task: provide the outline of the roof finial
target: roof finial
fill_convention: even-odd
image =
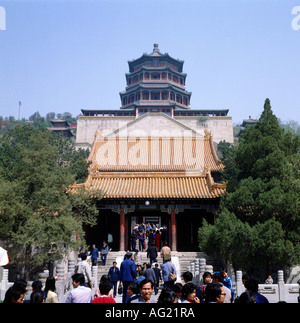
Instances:
[[[159,51],[158,45],[159,47],[158,43],[154,43],[154,47],[153,51]]]

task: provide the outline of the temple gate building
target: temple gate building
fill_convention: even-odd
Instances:
[[[105,195],[98,201],[99,217],[97,226],[86,229],[88,243],[101,245],[102,240],[106,238],[108,233],[112,233],[114,240],[113,249],[125,250],[130,247],[130,235],[132,227],[141,222],[167,226],[169,244],[172,250],[198,251],[197,232],[204,219],[213,224],[220,197],[226,193],[226,184],[220,183],[220,172],[223,166],[215,151],[215,144],[222,140],[233,143],[232,119],[228,115],[228,109],[202,109],[197,110],[189,108],[192,93],[185,90],[186,75],[183,71],[183,61],[174,59],[170,55],[159,52],[158,45],[154,44],[153,53],[143,54],[140,58],[128,62],[130,71],[126,75],[126,90],[120,93],[121,108],[114,110],[102,110],[82,109],[82,115],[78,119],[76,145],[83,148],[90,147],[91,152],[88,160],[91,162],[87,181],[75,187],[84,187],[88,190],[100,190]]]

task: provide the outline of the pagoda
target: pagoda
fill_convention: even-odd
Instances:
[[[233,144],[233,134],[232,119],[228,114],[229,109],[191,109],[190,104],[192,93],[185,90],[187,74],[183,72],[183,67],[184,61],[172,58],[168,53],[163,54],[159,49],[159,45],[155,43],[153,50],[150,54],[144,53],[140,58],[128,61],[129,72],[125,74],[126,80],[126,84],[125,91],[120,92],[121,105],[119,109],[114,109],[96,108],[98,109],[85,108],[81,109],[83,115],[78,117],[77,127],[76,144],[78,148],[91,148],[93,143],[95,132],[101,130],[109,132],[116,130],[119,124],[128,124],[138,118],[147,113],[162,113],[170,117],[188,127],[196,131],[204,132],[204,130],[212,131],[216,143],[224,140]]]
[[[183,65],[184,61],[175,59],[167,54],[163,54],[159,51],[158,44],[154,44],[154,48],[151,54],[143,54],[140,58],[128,62],[129,68],[129,73],[126,73],[126,90],[120,93],[121,102],[122,104],[121,109],[135,110],[137,116],[141,115],[148,112],[162,112],[173,117],[175,109],[189,109],[190,99],[192,93],[185,90],[186,75],[183,71]]]
[[[71,124],[67,121],[62,119],[58,119],[54,120],[50,120],[52,127],[50,127],[47,129],[54,133],[58,133],[63,135],[65,137],[70,138],[74,136],[74,135],[71,130],[70,125]]]
[[[169,54],[162,54],[155,43],[151,54],[144,54],[139,58],[128,62],[129,71],[126,75],[126,89],[120,93],[121,105],[120,109],[82,109],[82,116],[78,117],[76,140],[77,147],[90,148],[89,163],[89,175],[84,183],[76,184],[70,190],[74,192],[81,187],[90,192],[92,196],[95,190],[103,193],[103,197],[97,201],[99,212],[98,224],[94,227],[86,229],[87,243],[100,245],[109,232],[114,237],[113,250],[127,250],[130,246],[131,229],[139,223],[152,223],[159,227],[166,225],[168,229],[168,243],[172,250],[183,251],[198,251],[198,229],[205,218],[210,223],[214,223],[216,211],[221,198],[226,192],[226,183],[220,183],[220,173],[224,166],[216,154],[215,145],[221,140],[233,142],[232,118],[227,115],[228,109],[190,109],[191,92],[185,90],[186,75],[183,71],[183,61],[172,58]]]

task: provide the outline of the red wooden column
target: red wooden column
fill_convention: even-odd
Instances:
[[[175,209],[171,209],[171,249],[172,251],[176,251],[177,249],[177,237],[176,226],[176,222],[175,213],[176,215]]]
[[[125,212],[123,208],[121,208],[120,211],[120,251],[125,251]]]

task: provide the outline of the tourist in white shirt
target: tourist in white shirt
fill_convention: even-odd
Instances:
[[[92,279],[91,266],[88,262],[87,259],[87,255],[85,254],[81,254],[81,259],[83,260],[79,263],[78,268],[78,273],[82,273],[84,275],[85,283],[85,287],[92,287]]]
[[[90,288],[84,286],[85,281],[84,276],[82,273],[77,273],[72,276],[72,284],[74,289],[70,291],[68,296],[66,300],[66,303],[91,303],[92,299],[92,292]]]

